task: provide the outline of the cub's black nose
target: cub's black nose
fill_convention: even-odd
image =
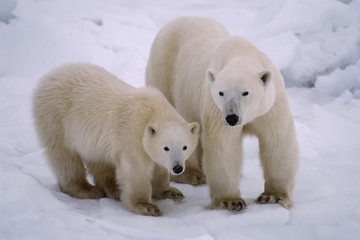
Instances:
[[[226,118],[225,119],[227,123],[231,126],[235,126],[238,122],[239,118],[240,117],[235,114],[233,114],[226,116]]]
[[[173,172],[176,174],[181,174],[183,171],[183,167],[179,165],[177,165],[173,168]]]

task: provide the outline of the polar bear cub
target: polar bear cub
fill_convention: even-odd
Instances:
[[[135,88],[123,82],[103,68],[91,64],[75,63],[62,66],[52,71],[40,79],[33,98],[33,113],[36,127],[40,141],[45,148],[48,159],[57,179],[61,191],[77,198],[96,198],[107,197],[116,199],[121,198],[126,209],[139,214],[159,216],[161,213],[157,206],[151,203],[151,198],[163,199],[168,198],[175,200],[183,199],[181,191],[169,185],[169,172],[176,175],[181,174],[185,169],[185,162],[196,147],[199,133],[199,124],[195,122],[190,124],[181,117],[168,102],[161,92],[151,87]],[[93,177],[95,186],[91,185],[87,180],[86,168]]]
[[[252,44],[240,36],[231,36],[221,24],[211,19],[191,17],[186,17],[173,20],[162,28],[156,37],[152,46],[146,73],[146,84],[159,88],[169,101],[186,120],[200,122],[201,126],[201,137],[196,151],[187,163],[188,167],[184,174],[179,176],[175,180],[194,184],[203,182],[202,171],[204,170],[210,189],[210,196],[212,201],[209,207],[218,209],[239,210],[246,208],[246,204],[240,193],[239,184],[242,161],[242,139],[245,134],[258,136],[260,151],[260,158],[264,174],[264,190],[255,201],[262,204],[268,204],[277,203],[287,208],[293,205],[292,193],[295,182],[295,177],[298,165],[298,146],[292,117],[282,76],[269,58]],[[199,159],[203,166],[200,170]]]

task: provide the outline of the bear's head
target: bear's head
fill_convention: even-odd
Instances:
[[[171,174],[176,175],[183,173],[185,169],[185,162],[190,156],[194,150],[198,142],[199,134],[199,124],[196,122],[192,123],[180,122],[174,122],[170,121],[162,124],[151,123],[146,127],[143,139],[143,145],[145,150],[152,160],[161,166],[165,167]]]
[[[247,124],[256,118],[268,112],[273,105],[275,100],[275,87],[273,81],[271,72],[241,59],[235,59],[227,64],[218,72],[210,68],[206,71],[206,80],[210,82],[210,89],[212,98],[222,113],[222,117],[223,123],[227,126],[238,126]]]

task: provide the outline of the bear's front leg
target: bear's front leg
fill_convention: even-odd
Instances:
[[[263,169],[265,182],[264,191],[257,199],[256,201],[261,204],[279,204],[286,208],[291,208],[294,203],[292,197],[292,193],[295,182],[295,177],[298,166],[298,148],[293,121],[291,117],[286,118],[285,116],[281,117],[278,115],[277,121],[267,121],[266,127],[269,131],[260,130],[256,133],[259,139],[260,156]]]
[[[122,163],[117,165],[116,173],[117,181],[121,188],[121,199],[123,203],[125,208],[129,211],[139,214],[149,216],[161,216],[162,213],[157,206],[151,203],[152,192],[152,188],[151,181],[154,165],[153,163],[148,163],[144,162],[140,164],[135,164],[122,158]]]
[[[183,199],[185,197],[184,196],[181,191],[174,187],[170,187],[170,175],[166,169],[156,164],[155,168],[154,169],[153,177],[151,182],[152,184],[152,190],[153,198],[158,199],[171,199],[175,201],[179,201]]]
[[[216,137],[213,133],[211,136],[203,133],[202,139],[204,148],[203,161],[205,173],[210,188],[211,204],[207,207],[210,209],[224,209],[236,211],[242,210],[246,208],[246,203],[242,197],[241,199],[239,188],[240,170],[242,158],[242,152],[241,139],[239,134],[236,134],[237,131],[232,129],[225,129],[226,133],[222,132],[226,136],[225,140],[220,132]]]

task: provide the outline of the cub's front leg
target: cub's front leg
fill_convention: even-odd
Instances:
[[[224,209],[236,211],[242,210],[246,208],[246,203],[240,194],[239,187],[240,171],[242,155],[242,150],[240,133],[236,133],[237,131],[232,129],[228,129],[225,127],[221,127],[225,132],[220,132],[208,134],[209,133],[204,132],[202,138],[204,148],[203,161],[205,173],[210,189],[210,196],[212,201],[208,208],[211,209]]]
[[[151,180],[153,172],[154,163],[149,163],[144,162],[140,164],[135,164],[128,159],[123,157],[121,163],[117,163],[116,175],[118,183],[121,189],[121,196],[120,196],[125,208],[129,211],[139,214],[149,216],[160,216],[163,214],[156,205],[151,203],[152,191]]]

